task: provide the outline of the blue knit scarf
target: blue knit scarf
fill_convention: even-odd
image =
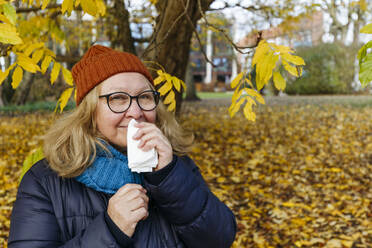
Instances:
[[[138,173],[133,173],[128,167],[128,160],[126,156],[117,150],[112,146],[106,143],[105,144],[106,146],[110,152],[111,152],[112,156],[97,145],[97,154],[95,159],[91,166],[90,166],[80,175],[76,179],[76,180],[97,191],[104,192],[110,194],[115,194],[117,190],[123,186],[128,183],[143,184],[143,177]]]

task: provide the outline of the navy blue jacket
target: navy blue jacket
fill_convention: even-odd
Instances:
[[[149,207],[149,217],[138,223],[134,235],[124,243],[118,239],[107,220],[107,211],[108,200],[112,196],[89,188],[72,178],[62,178],[49,168],[46,159],[42,160],[35,164],[24,176],[19,187],[17,197],[13,207],[8,248],[77,247],[101,248],[128,247],[154,248],[173,247],[177,248],[186,247],[198,248],[217,247],[230,247],[234,239],[236,231],[235,217],[229,208],[218,199],[207,187],[197,167],[189,157],[178,157],[173,167],[169,173],[158,185],[154,185],[145,179],[144,186],[147,190],[150,198]]]

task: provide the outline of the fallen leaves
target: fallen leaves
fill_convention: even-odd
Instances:
[[[233,247],[336,247],[344,248],[353,247],[372,247],[372,108],[354,108],[326,105],[315,106],[311,105],[266,106],[258,110],[256,123],[247,122],[241,113],[231,119],[226,107],[206,107],[198,104],[188,106],[181,118],[182,125],[195,133],[196,144],[191,155],[200,168],[204,177],[215,194],[233,210],[238,224],[238,231]],[[22,164],[27,154],[41,144],[39,137],[51,123],[51,114],[11,117],[0,117],[0,242],[4,247],[8,236],[11,207],[15,199]]]
[[[200,167],[213,192],[234,211],[238,224],[238,234],[232,247],[372,247],[372,121],[371,108],[353,108],[327,105],[315,106],[311,105],[266,107],[262,108],[257,115],[256,124],[248,122],[241,115],[236,118],[230,119],[225,107],[206,110],[195,106],[186,108],[188,113],[182,117],[183,125],[195,132],[196,144],[192,156]]]

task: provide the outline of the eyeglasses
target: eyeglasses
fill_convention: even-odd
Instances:
[[[141,110],[145,111],[149,111],[154,110],[157,106],[159,102],[160,96],[159,92],[151,90],[147,90],[135,96],[132,96],[125,92],[116,92],[104,95],[99,96],[99,98],[106,98],[108,106],[112,112],[117,113],[122,113],[128,110],[132,103],[132,98],[136,99],[136,101]]]

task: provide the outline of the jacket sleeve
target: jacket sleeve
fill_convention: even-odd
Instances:
[[[223,203],[210,191],[200,173],[198,168],[189,157],[178,157],[174,167],[163,181],[158,185],[152,185],[145,179],[145,185],[162,213],[175,228],[179,236],[187,247],[218,247],[222,248],[231,246],[234,240],[236,231],[236,225],[235,218],[231,210]]]
[[[10,233],[8,243],[8,248],[51,248],[60,247],[66,248],[85,247],[90,248],[95,247],[99,248],[106,247],[128,247],[130,246],[120,246],[110,232],[104,218],[104,212],[97,215],[88,226],[72,239],[64,243],[61,240],[61,232],[53,208],[50,198],[37,177],[30,169],[23,178],[19,187],[16,200],[14,204],[11,219]]]

